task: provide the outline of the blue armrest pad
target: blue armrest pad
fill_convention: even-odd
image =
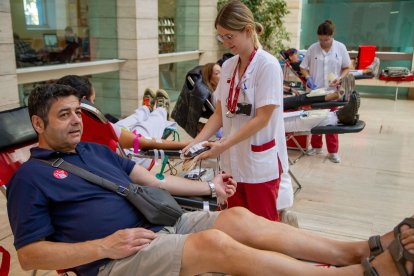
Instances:
[[[359,132],[363,130],[365,126],[365,122],[360,120],[354,125],[352,126],[347,125],[327,126],[320,126],[312,128],[311,131],[312,134],[340,134],[351,133],[355,133]]]

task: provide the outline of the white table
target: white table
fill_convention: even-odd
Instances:
[[[376,79],[359,79],[355,81],[357,87],[358,86],[373,86],[392,87],[396,87],[395,96],[395,100],[399,99],[398,98],[398,91],[399,87],[403,87],[414,88],[414,81],[404,81],[400,82],[394,81],[387,81]]]

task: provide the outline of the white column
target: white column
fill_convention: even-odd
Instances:
[[[150,87],[154,89],[158,89],[159,83],[158,46],[158,1],[148,0],[118,0],[117,5],[117,9],[118,17],[117,21],[118,25],[118,44],[119,58],[128,60],[120,69],[120,85],[121,109],[123,117],[130,114],[142,103],[142,98],[145,88]]]
[[[1,1],[0,4],[0,88],[0,110],[6,110],[20,106],[19,105],[19,98],[17,86],[16,66],[15,57],[11,16],[10,7],[10,1]]]
[[[300,0],[288,0],[290,1],[286,1],[288,9],[290,12],[284,19],[284,23],[288,32],[291,34],[291,39],[288,45],[290,47],[299,49],[300,45],[301,22],[302,6],[302,1]]]
[[[200,64],[203,64],[211,62],[215,62],[226,52],[224,48],[217,42],[216,37],[216,30],[214,24],[215,19],[217,15],[217,0],[199,0],[199,10],[200,8],[199,17],[199,50],[206,52],[200,56]]]

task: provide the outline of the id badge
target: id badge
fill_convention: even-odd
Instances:
[[[245,102],[239,102],[241,103],[237,103],[236,114],[242,114],[240,115],[250,116],[251,114],[252,106],[253,105]]]

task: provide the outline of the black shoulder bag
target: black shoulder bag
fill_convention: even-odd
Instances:
[[[168,191],[157,187],[145,186],[133,183],[130,183],[128,187],[124,187],[90,172],[84,169],[65,161],[61,158],[54,160],[49,160],[37,159],[49,164],[56,168],[59,168],[72,173],[87,180],[92,183],[114,192],[121,196],[125,197],[139,212],[143,214],[148,221],[152,224],[170,226],[174,225],[183,213],[182,209]]]

